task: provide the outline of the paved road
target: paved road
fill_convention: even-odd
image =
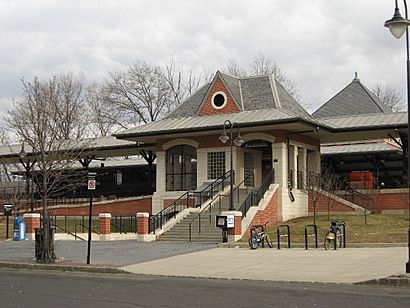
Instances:
[[[41,272],[42,271],[24,272],[0,270],[0,299],[3,307],[28,307],[32,308],[41,307],[119,307],[228,307],[240,308],[245,307],[337,307],[385,308],[410,307],[410,294],[407,289],[325,284],[310,284],[263,282],[213,279],[196,279],[146,276],[61,273]]]
[[[91,264],[122,266],[132,264],[140,263],[187,253],[213,248],[217,246],[217,244],[173,242],[157,242],[145,243],[134,240],[129,240],[125,241],[100,241],[92,242],[91,257]],[[9,261],[33,263],[34,253],[34,241],[0,241],[0,261]],[[64,260],[69,263],[86,263],[87,243],[82,241],[55,241],[55,248],[57,257],[64,257]]]

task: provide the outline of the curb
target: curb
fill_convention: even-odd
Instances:
[[[45,270],[67,272],[75,272],[98,273],[123,274],[128,273],[128,272],[118,268],[106,266],[90,265],[63,264],[40,264],[28,263],[8,262],[0,261],[0,268],[7,269],[16,269],[39,270]]]
[[[347,243],[345,248],[379,248],[400,247],[406,247],[409,245],[406,243]],[[230,242],[228,243],[219,243],[218,247],[225,248],[249,248],[249,244],[246,242]],[[305,243],[291,243],[291,248],[305,248]],[[287,250],[287,242],[281,243],[281,247]],[[315,249],[313,243],[309,242],[309,249]],[[318,243],[318,248],[323,248],[322,243]],[[277,242],[273,242],[275,248],[277,248]]]

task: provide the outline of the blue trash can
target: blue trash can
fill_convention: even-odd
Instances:
[[[25,224],[22,220],[21,217],[16,217],[14,222],[13,233],[13,240],[16,241],[24,240],[26,239]]]

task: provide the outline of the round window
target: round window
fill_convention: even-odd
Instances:
[[[225,93],[221,91],[214,93],[214,95],[212,97],[212,104],[215,109],[221,109],[225,106],[227,102],[227,98]]]

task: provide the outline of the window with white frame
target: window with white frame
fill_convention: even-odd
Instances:
[[[207,155],[207,176],[208,180],[211,180],[216,179],[224,175],[225,171],[225,152],[208,152]]]

